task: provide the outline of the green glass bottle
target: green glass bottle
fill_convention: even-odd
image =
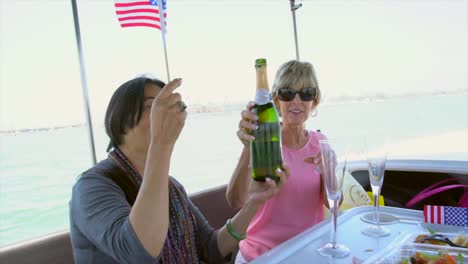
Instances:
[[[251,143],[250,153],[251,173],[254,180],[259,181],[265,181],[267,177],[278,181],[279,179],[275,172],[277,168],[281,168],[282,159],[281,140],[281,130],[278,113],[274,103],[271,99],[267,76],[267,66],[266,59],[257,59],[255,62],[257,86],[255,98],[254,100],[256,104],[252,111],[257,114],[259,118],[257,122],[258,129],[252,131],[252,135],[256,138]]]

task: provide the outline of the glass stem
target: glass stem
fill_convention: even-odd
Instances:
[[[332,230],[330,240],[331,245],[332,243],[333,248],[335,248],[337,244],[336,239],[337,235],[337,220],[338,206],[338,202],[340,199],[336,200],[329,200],[330,211],[332,215],[333,219],[332,223],[331,221],[332,226]]]
[[[379,208],[379,192],[378,190],[375,194],[374,192],[374,209],[375,207],[374,214],[374,221],[376,224],[378,229],[380,229],[380,225]]]

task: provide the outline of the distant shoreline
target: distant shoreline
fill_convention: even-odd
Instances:
[[[390,96],[382,94],[376,94],[372,96],[337,96],[325,97],[322,103],[324,105],[329,105],[347,103],[366,103],[378,101],[382,101],[391,99],[408,98],[435,96],[465,95],[468,95],[468,91],[454,91],[450,92],[442,91],[437,91],[423,94],[414,94],[410,93],[402,95],[396,95]],[[217,113],[231,111],[234,109],[245,107],[243,103],[237,103],[221,104],[210,103],[206,104],[197,104],[189,105],[188,108],[189,113],[193,114],[212,113]],[[78,123],[79,124],[49,126],[45,127],[25,128],[0,130],[0,136],[5,135],[14,135],[18,134],[48,131],[52,131],[69,128],[81,127],[86,126],[86,123]]]
[[[421,157],[435,155],[441,156],[445,154],[452,157],[456,154],[463,160],[468,160],[468,128],[466,129],[462,129],[431,136],[425,136],[417,138],[413,138],[402,141],[390,147],[389,152],[397,158],[416,156]]]
[[[437,91],[425,93],[410,93],[394,95],[388,95],[380,93],[375,94],[371,96],[367,95],[359,96],[337,96],[325,97],[323,103],[327,104],[346,103],[365,102],[369,102],[382,101],[392,99],[400,99],[407,98],[405,99],[414,98],[434,96],[441,96],[464,95],[468,95],[468,90],[461,90],[459,91]]]

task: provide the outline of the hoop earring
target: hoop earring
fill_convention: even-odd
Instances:
[[[319,111],[315,108],[314,108],[311,113],[310,115],[313,117],[317,116],[318,112]]]

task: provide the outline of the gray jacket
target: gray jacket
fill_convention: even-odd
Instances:
[[[81,175],[73,187],[72,196],[70,203],[70,232],[75,264],[138,263],[159,263],[158,258],[153,258],[144,248],[138,239],[129,221],[131,206],[127,201],[125,194],[115,182],[100,172],[115,167],[115,163],[109,159],[105,159]],[[195,216],[197,225],[196,242],[199,259],[207,263],[222,263],[226,261],[220,253],[217,244],[217,232],[208,223],[197,207],[193,205],[189,198],[185,195],[191,209]],[[184,190],[180,183],[171,178],[175,183],[177,188]]]

